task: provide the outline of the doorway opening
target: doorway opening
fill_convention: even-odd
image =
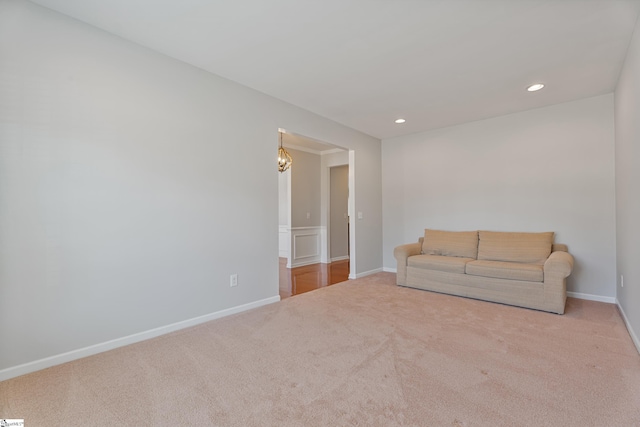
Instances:
[[[352,223],[354,206],[353,175],[355,152],[279,128],[282,134],[282,144],[294,159],[290,169],[279,174],[279,263],[281,298],[336,283],[355,277],[355,231]]]

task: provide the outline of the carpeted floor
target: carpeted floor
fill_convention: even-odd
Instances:
[[[27,426],[388,426],[640,426],[640,358],[614,305],[569,298],[566,315],[557,315],[393,286],[395,274],[381,273],[297,296],[281,302],[0,383],[0,418],[24,418]]]

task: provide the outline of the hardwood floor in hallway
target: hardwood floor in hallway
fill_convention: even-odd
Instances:
[[[279,291],[281,299],[284,299],[299,294],[348,280],[349,272],[349,260],[337,261],[330,264],[322,264],[322,263],[288,269],[286,266],[287,258],[279,258]]]

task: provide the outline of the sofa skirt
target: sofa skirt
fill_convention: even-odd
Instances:
[[[562,286],[555,286],[551,288],[543,283],[494,278],[432,270],[408,266],[405,286],[415,288],[488,301],[551,312],[563,315],[566,299],[566,283],[562,280]]]

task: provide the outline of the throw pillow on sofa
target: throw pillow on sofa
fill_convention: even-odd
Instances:
[[[426,255],[431,255],[450,256],[476,259],[478,254],[478,231],[443,231],[439,230],[425,229],[425,233],[422,248],[422,253]]]
[[[537,264],[543,264],[551,253],[554,236],[554,232],[531,233],[525,232],[503,232],[479,231],[479,235],[478,260],[504,261],[513,262]]]

